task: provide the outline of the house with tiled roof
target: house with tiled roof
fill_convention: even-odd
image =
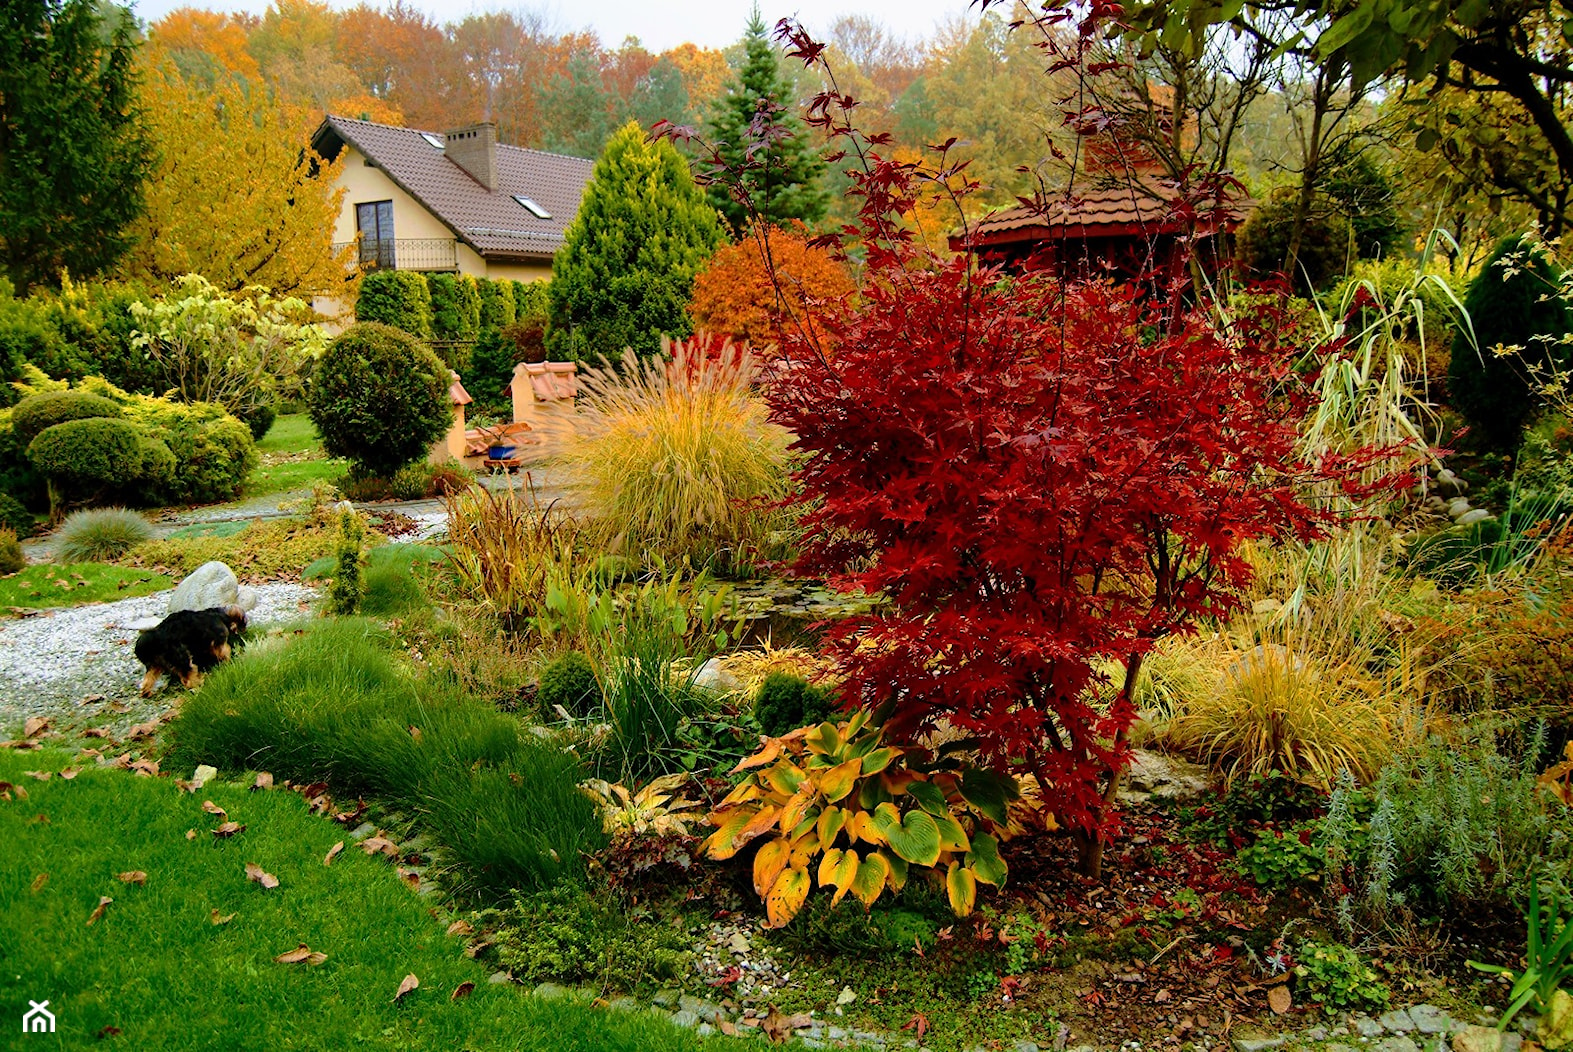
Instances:
[[[552,260],[576,211],[594,161],[497,143],[495,123],[483,122],[440,134],[329,115],[312,136],[311,147],[329,162],[344,157],[338,183],[346,191],[333,236],[336,250],[352,247],[361,266],[467,274],[487,278],[531,281],[550,277]]]

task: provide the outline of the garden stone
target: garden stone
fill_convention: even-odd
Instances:
[[[534,996],[542,999],[553,1000],[569,997],[571,992],[568,988],[559,984],[550,982],[543,982],[535,987],[533,991]]]
[[[1028,1040],[1018,1040],[1014,1047],[1014,1052],[1040,1052],[1040,1046],[1035,1042]]]
[[[741,932],[736,932],[728,939],[728,948],[733,954],[742,955],[749,953],[751,949],[751,945],[746,935]]]
[[[695,675],[694,686],[720,693],[729,693],[741,688],[741,682],[725,668],[720,658],[712,657],[703,664]]]
[[[1259,1037],[1242,1035],[1233,1037],[1232,1042],[1236,1052],[1262,1052],[1282,1046],[1288,1040],[1284,1034],[1271,1037]]]
[[[1448,515],[1455,520],[1469,512],[1472,508],[1467,498],[1461,497],[1457,497],[1450,501],[1448,505]]]
[[[1454,1026],[1454,1022],[1449,1015],[1436,1007],[1428,1004],[1422,1004],[1409,1008],[1408,1013],[1417,1030],[1423,1034],[1431,1035],[1448,1032]]]
[[[1378,1052],[1419,1052],[1419,1048],[1412,1039],[1406,1036],[1396,1035],[1383,1039],[1377,1046]]]
[[[1323,1052],[1354,1052],[1349,1046],[1339,1043],[1331,1043],[1323,1046]]]
[[[216,560],[201,565],[177,585],[169,601],[168,612],[199,610],[240,605],[240,587],[234,571],[224,563]],[[246,596],[254,608],[256,601],[256,593],[248,588]],[[252,607],[241,607],[248,610]]]
[[[1520,1052],[1524,1043],[1524,1039],[1520,1034],[1514,1033],[1506,1033],[1502,1035],[1502,1043],[1501,1052]]]
[[[642,1010],[643,1006],[638,1000],[629,996],[621,996],[608,1003],[607,1008],[614,1011],[631,1012]]]
[[[363,840],[372,835],[376,830],[376,826],[369,822],[364,822],[355,828],[349,835],[351,839],[356,841]]]
[[[512,977],[507,971],[498,971],[491,974],[488,979],[488,983],[492,985],[500,985],[508,983],[512,981]]]
[[[1443,468],[1437,474],[1435,478],[1435,488],[1437,492],[1446,496],[1454,496],[1463,494],[1468,488],[1468,483],[1449,469]]]
[[[651,1003],[658,1007],[665,1008],[672,1008],[677,1005],[680,994],[679,990],[671,988],[664,988],[656,992],[651,998]]]
[[[715,1027],[708,1023],[700,1023],[696,1029],[696,1034],[700,1037],[707,1037],[712,1035],[716,1032]]]
[[[1454,1052],[1503,1052],[1503,1034],[1495,1028],[1475,1025],[1464,1027],[1453,1035],[1452,1046]]]
[[[1180,800],[1192,798],[1204,793],[1210,788],[1210,780],[1206,768],[1191,762],[1136,748],[1132,754],[1131,764],[1126,775],[1126,783],[1131,791]]]
[[[691,1012],[701,1019],[712,1019],[721,1014],[722,1010],[719,1005],[686,994],[680,996],[678,1003],[680,1009]]]
[[[850,1033],[845,1028],[834,1026],[830,1026],[826,1032],[827,1038],[833,1041],[839,1041],[846,1040]]]
[[[1462,515],[1455,520],[1458,526],[1466,527],[1495,518],[1490,512],[1484,509],[1473,509]]]
[[[1353,1021],[1356,1031],[1362,1036],[1368,1038],[1380,1037],[1386,1032],[1383,1025],[1367,1016],[1360,1015],[1354,1017]]]
[[[1400,1033],[1404,1033],[1416,1029],[1416,1024],[1405,1009],[1394,1009],[1378,1017],[1378,1021],[1388,1030]]]
[[[699,1016],[695,1011],[681,1009],[671,1014],[671,1022],[680,1027],[691,1028],[698,1026],[701,1021]]]
[[[1326,1040],[1329,1034],[1325,1027],[1316,1026],[1305,1032],[1306,1039],[1315,1042],[1321,1042]]]

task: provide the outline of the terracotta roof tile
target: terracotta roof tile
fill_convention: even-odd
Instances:
[[[566,227],[573,218],[594,164],[593,160],[498,144],[496,160],[497,188],[490,191],[426,139],[444,140],[440,134],[329,115],[313,136],[312,146],[327,158],[337,157],[340,143],[347,143],[371,160],[465,242],[485,257],[550,257],[561,244]],[[552,218],[540,219],[513,198],[516,194],[538,203]]]
[[[1095,237],[1127,230],[1134,225],[1155,233],[1177,229],[1171,204],[1179,193],[1151,179],[1141,177],[1125,182],[1103,182],[1078,189],[1065,197],[1045,199],[1042,209],[1021,205],[993,212],[972,226],[971,235],[979,241],[992,242],[1012,240],[1011,232],[1022,231],[1024,237]],[[1246,207],[1237,203],[1227,210],[1225,221],[1232,225],[1243,217]]]

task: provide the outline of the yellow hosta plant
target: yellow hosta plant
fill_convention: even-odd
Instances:
[[[704,844],[711,859],[730,859],[759,837],[768,837],[754,856],[753,883],[766,904],[769,927],[783,927],[800,910],[814,886],[834,889],[833,904],[849,893],[869,907],[887,887],[899,892],[913,866],[944,872],[951,907],[962,917],[974,909],[978,882],[1001,887],[1008,873],[997,847],[1012,825],[1011,809],[1022,799],[1014,779],[983,769],[920,771],[909,767],[907,750],[881,743],[882,732],[862,710],[843,723],[826,723],[766,741],[760,751],[740,763],[733,773],[750,772],[709,816],[715,828]]]
[[[699,805],[696,801],[677,795],[677,790],[689,780],[687,772],[660,777],[633,794],[625,786],[594,778],[581,784],[580,788],[600,807],[604,831],[613,835],[619,834],[690,835],[690,823],[698,821],[699,815],[690,812]]]

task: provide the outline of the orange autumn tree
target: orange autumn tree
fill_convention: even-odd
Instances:
[[[808,308],[850,295],[856,288],[845,267],[823,249],[811,246],[806,230],[800,223],[789,229],[755,225],[745,237],[720,249],[695,280],[690,312],[696,329],[725,334],[759,348],[777,343],[781,328],[804,324],[816,338],[824,339],[812,322],[817,311]],[[780,286],[779,294],[771,280],[765,257],[767,246]]]

